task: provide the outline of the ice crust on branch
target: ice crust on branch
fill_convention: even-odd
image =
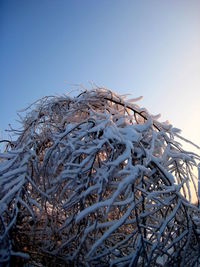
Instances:
[[[190,185],[196,183],[192,170],[199,158],[196,154],[184,150],[180,142],[180,132],[170,124],[158,122],[158,117],[150,114],[147,110],[136,105],[137,98],[129,100],[103,88],[97,88],[92,90],[83,92],[75,97],[64,96],[58,97],[45,97],[30,106],[22,120],[22,130],[14,132],[19,135],[15,142],[8,142],[6,149],[0,156],[0,264],[9,265],[13,258],[18,262],[27,262],[47,266],[61,266],[65,265],[88,266],[199,266],[200,232],[199,208],[191,203]]]

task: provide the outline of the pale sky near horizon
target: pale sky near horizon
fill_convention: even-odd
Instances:
[[[200,145],[200,52],[200,0],[170,0],[166,1],[154,0],[147,1],[107,0],[61,0],[57,1],[49,0],[0,0],[0,7],[0,107],[0,138],[6,136],[5,130],[10,122],[14,127],[18,127],[16,112],[41,97],[47,95],[68,93],[74,87],[70,84],[80,84],[90,88],[89,82],[93,82],[100,86],[108,87],[117,93],[123,94],[127,93],[132,94],[131,98],[143,95],[144,99],[137,104],[146,107],[152,114],[161,113],[161,120],[168,120],[175,126],[182,129],[185,137]]]

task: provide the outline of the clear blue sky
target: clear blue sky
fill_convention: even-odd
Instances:
[[[10,122],[15,127],[17,117],[16,112],[44,95],[61,94],[71,91],[71,84],[82,84],[86,87],[90,86],[88,82],[94,82],[98,85],[107,87],[118,93],[130,93],[134,96],[144,95],[141,105],[146,107],[153,113],[161,113],[163,120],[167,119],[175,125],[183,130],[184,135],[200,145],[200,4],[200,0],[170,0],[166,1],[156,0],[139,1],[113,0],[0,0],[0,115],[0,131],[1,137],[5,135],[4,131]]]

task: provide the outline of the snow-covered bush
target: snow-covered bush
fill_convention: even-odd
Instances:
[[[9,264],[13,261],[21,263],[28,262],[37,266],[177,266],[197,266],[200,258],[200,233],[199,208],[191,204],[190,184],[195,183],[192,169],[200,158],[192,152],[185,152],[180,143],[179,130],[166,123],[161,123],[145,109],[135,104],[135,100],[126,101],[124,96],[119,96],[108,90],[98,88],[90,91],[86,91],[75,97],[46,97],[33,104],[22,121],[22,129],[16,132],[18,136],[16,141],[8,143],[5,152],[0,155],[0,264]]]

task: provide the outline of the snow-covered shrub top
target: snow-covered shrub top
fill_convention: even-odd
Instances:
[[[180,261],[189,264],[197,262],[199,245],[198,240],[198,209],[190,204],[190,183],[195,183],[192,169],[199,157],[193,153],[184,151],[180,143],[181,136],[178,129],[174,128],[169,123],[161,123],[145,109],[136,105],[134,99],[126,101],[124,97],[104,89],[95,89],[90,91],[86,91],[73,98],[67,96],[59,97],[46,97],[35,103],[22,121],[23,130],[17,132],[19,136],[17,140],[9,144],[5,152],[0,155],[0,222],[1,236],[0,243],[3,250],[1,262],[10,260],[11,255],[24,256],[28,254],[31,260],[47,265],[49,258],[57,264],[62,266],[63,262],[70,264],[91,266],[126,265],[135,266],[139,264],[159,266],[160,262],[175,265]],[[191,220],[194,213],[196,221]],[[190,249],[194,254],[188,253]]]

